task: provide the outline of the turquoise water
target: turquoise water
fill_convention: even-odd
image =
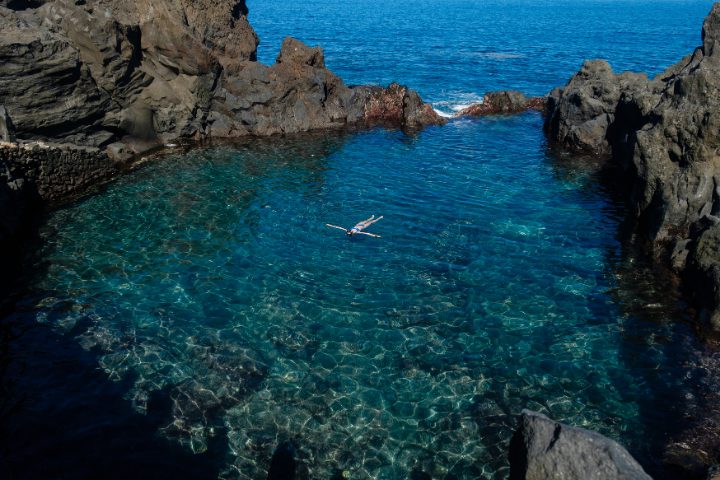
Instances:
[[[274,447],[287,440],[296,444],[300,478],[454,478],[506,478],[506,449],[520,409],[530,408],[575,425],[595,429],[625,443],[650,471],[660,476],[658,447],[682,423],[681,412],[697,395],[699,371],[691,363],[697,344],[678,316],[675,290],[621,242],[623,208],[601,184],[592,165],[574,164],[547,151],[538,113],[511,117],[456,121],[411,135],[383,128],[354,134],[324,133],[173,151],[152,159],[91,197],[50,214],[43,225],[13,312],[3,320],[3,400],[0,404],[0,436],[9,440],[0,462],[19,478],[110,478],[157,470],[155,478],[265,478]],[[414,86],[447,112],[488,88],[504,85],[539,94],[569,77],[587,51],[612,54],[624,65],[671,63],[699,41],[699,26],[710,2],[628,3],[633,18],[591,22],[592,15],[613,15],[620,3],[578,2],[588,13],[576,22],[576,10],[554,10],[549,3],[418,2],[408,6],[362,1],[286,6],[282,17],[278,3],[250,4],[251,20],[266,43],[277,45],[283,31],[325,44],[328,64],[352,82],[397,79]],[[368,229],[382,238],[348,237],[324,223],[348,226],[373,214],[385,217]],[[633,23],[634,47],[614,33],[612,42],[597,42],[603,25],[619,33]],[[358,34],[372,10],[381,10],[383,21],[371,35]],[[488,55],[447,61],[480,45]],[[674,27],[673,38],[642,43]],[[568,31],[586,33],[582,41],[568,42]],[[430,54],[425,46],[439,41],[445,50]],[[352,36],[338,34],[353,19]],[[549,35],[549,19],[558,27]]]

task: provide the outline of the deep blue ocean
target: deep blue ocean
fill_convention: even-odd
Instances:
[[[286,441],[294,445],[300,479],[506,479],[506,450],[520,410],[528,407],[570,424],[600,431],[624,444],[653,476],[668,478],[659,465],[663,443],[684,426],[703,385],[694,358],[701,347],[684,318],[672,281],[624,244],[624,207],[601,182],[592,162],[575,162],[551,153],[544,140],[540,113],[457,121],[411,134],[381,128],[357,133],[324,133],[247,141],[159,155],[95,194],[47,215],[28,256],[12,312],[0,321],[0,473],[2,478],[198,478],[265,479],[274,448]],[[250,20],[260,37],[259,61],[272,63],[286,34],[324,47],[327,66],[351,84],[400,82],[414,88],[439,111],[448,115],[494,89],[516,89],[539,96],[566,82],[586,58],[607,58],[616,69],[659,73],[700,44],[701,24],[711,1],[512,1],[424,0],[411,2],[310,0],[305,2],[249,1]],[[385,217],[367,230],[382,237],[347,237],[324,223],[348,226],[373,214]]]

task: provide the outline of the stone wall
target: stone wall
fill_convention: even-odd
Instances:
[[[35,143],[29,144],[0,142],[0,263],[3,267],[4,275],[0,275],[0,304],[5,295],[5,289],[10,286],[14,278],[13,274],[20,265],[20,253],[27,237],[31,235],[40,211],[47,205],[82,194],[90,187],[111,177],[118,171],[118,165],[105,152],[98,149],[75,147],[67,145],[50,145]]]
[[[98,149],[77,147],[68,145],[51,145],[39,143],[4,143],[0,144],[0,180],[12,191],[23,191],[28,192],[44,202],[52,203],[81,193],[89,187],[110,177],[118,172],[118,166],[105,152]]]

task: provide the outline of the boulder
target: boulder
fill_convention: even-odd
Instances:
[[[520,424],[512,438],[509,454],[511,480],[550,480],[555,479],[576,480],[651,480],[634,458],[618,443],[595,432],[558,423],[539,413],[523,410],[520,416]]]
[[[378,124],[391,125],[406,128],[416,128],[431,125],[442,125],[447,122],[433,110],[431,106],[422,101],[417,92],[399,84],[393,83],[386,88],[378,87],[361,87],[353,89],[355,94],[361,101],[356,102],[364,106],[364,121],[371,125]]]
[[[647,86],[647,78],[644,74],[624,73],[619,75],[615,74],[607,62],[599,60],[585,62],[580,71],[573,76],[565,87],[553,90],[547,98],[547,114],[544,127],[547,135],[554,142],[566,148],[576,152],[606,155],[611,153],[609,134],[609,127],[615,120],[616,110],[622,94],[636,95]]]

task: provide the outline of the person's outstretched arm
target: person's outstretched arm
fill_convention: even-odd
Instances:
[[[381,236],[379,235],[374,234],[366,232],[360,231],[356,232],[358,234],[366,235],[377,238],[381,238]]]
[[[338,229],[342,230],[346,232],[349,231],[346,228],[334,225],[328,224],[324,224],[329,227]]]

